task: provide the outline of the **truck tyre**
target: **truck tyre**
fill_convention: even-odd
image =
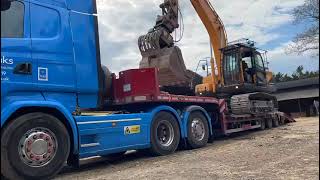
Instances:
[[[193,112],[195,113],[191,113],[188,120],[188,134],[187,139],[189,146],[193,149],[200,148],[206,146],[208,142],[209,136],[209,131],[208,122],[206,118],[202,113],[198,112]]]
[[[266,128],[266,121],[267,120],[263,119],[261,121],[261,127],[258,129],[262,130],[265,130]]]
[[[267,118],[269,119],[266,119],[266,128],[268,129],[272,129],[273,125],[273,120],[271,118]]]
[[[276,116],[276,118],[273,118],[272,123],[273,121],[273,127],[279,127],[279,120]]]
[[[64,166],[69,154],[70,148],[70,138],[67,130],[63,124],[56,118],[50,115],[42,113],[31,113],[22,116],[15,119],[3,129],[1,131],[1,174],[10,179],[49,179],[56,175]]]
[[[159,112],[154,118],[151,127],[151,146],[150,150],[151,154],[157,156],[161,156],[168,155],[176,151],[178,147],[180,139],[180,134],[179,125],[175,117],[169,113],[165,112]]]

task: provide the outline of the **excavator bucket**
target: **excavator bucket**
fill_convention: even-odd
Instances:
[[[160,49],[156,51],[158,52],[142,54],[143,57],[141,62],[140,63],[140,68],[156,68],[159,70],[158,74],[159,82],[161,86],[172,86],[182,84],[184,84],[191,81],[193,77],[192,76],[188,71],[185,65],[185,63],[182,56],[181,50],[177,46],[173,46],[175,47]]]
[[[156,24],[147,34],[139,37],[138,43],[140,51],[142,56],[142,60],[140,63],[140,68],[157,68],[159,71],[158,76],[160,85],[163,87],[191,87],[188,85],[192,83],[196,74],[187,70],[181,51],[178,46],[173,45],[176,43],[173,38],[171,34],[179,27],[179,5],[178,0],[166,0],[159,6],[162,10],[162,15],[157,16]]]

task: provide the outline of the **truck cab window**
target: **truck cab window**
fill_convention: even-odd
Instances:
[[[252,71],[253,66],[252,61],[252,53],[250,52],[246,52],[242,54],[242,65],[244,81],[250,83],[252,83],[253,82]]]
[[[246,63],[247,68],[251,69],[252,67],[253,69],[252,62],[252,58],[250,57],[246,57],[242,59],[242,61],[245,65]]]
[[[224,71],[225,79],[224,77],[225,83],[226,84],[233,84],[238,83],[239,79],[238,73],[240,68],[239,67],[238,54],[234,52],[233,52],[226,54],[224,57]]]
[[[258,69],[263,70],[264,70],[264,63],[263,59],[260,54],[255,54],[255,64]]]
[[[22,38],[24,35],[24,5],[22,2],[18,1],[13,1],[9,7],[5,9],[1,9],[1,38]]]

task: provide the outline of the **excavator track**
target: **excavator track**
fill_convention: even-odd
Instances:
[[[252,114],[256,115],[259,114],[263,114],[272,112],[276,112],[278,108],[278,103],[276,97],[273,96],[269,94],[263,93],[251,93],[247,94],[244,94],[232,96],[231,99],[230,106],[231,104],[231,110],[233,114]]]

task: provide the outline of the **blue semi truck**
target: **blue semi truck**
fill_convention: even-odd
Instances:
[[[171,95],[159,90],[156,69],[140,69],[124,71],[117,77],[109,72],[101,63],[97,11],[95,1],[85,0],[1,0],[1,175],[10,179],[49,179],[55,176],[64,166],[66,161],[71,166],[79,166],[80,159],[95,156],[118,156],[129,150],[148,149],[153,155],[165,155],[175,152],[179,146],[187,146],[191,148],[200,148],[213,140],[215,136],[228,134],[253,129],[262,129],[275,127],[288,121],[284,114],[276,111],[259,115],[233,115],[228,112],[228,103],[223,99],[204,97]]]

